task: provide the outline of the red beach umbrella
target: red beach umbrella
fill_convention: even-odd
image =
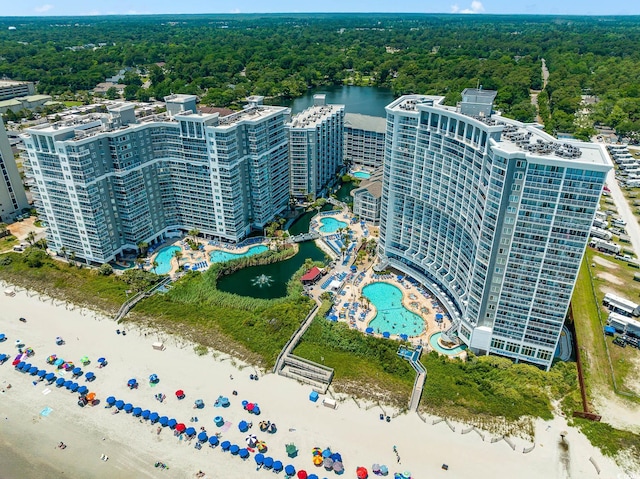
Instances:
[[[298,479],[307,479],[308,475],[306,471],[304,470],[299,470],[297,473],[297,475]]]
[[[182,431],[183,433],[186,429],[186,427],[184,423],[179,423],[175,426],[175,430],[181,433]]]
[[[368,472],[366,468],[362,467],[358,467],[356,471],[357,478],[360,479],[367,479],[368,475]]]
[[[184,391],[180,389],[175,392],[176,397],[180,398],[185,396]]]
[[[252,411],[255,409],[255,404],[253,403],[248,403],[246,407],[247,411],[251,412]]]

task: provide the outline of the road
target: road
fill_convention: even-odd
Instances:
[[[615,171],[613,168],[607,176],[606,183],[610,190],[611,197],[614,201],[618,212],[618,216],[624,220],[627,223],[625,228],[630,239],[636,258],[640,258],[640,226],[629,204],[624,196],[619,184],[615,177]]]

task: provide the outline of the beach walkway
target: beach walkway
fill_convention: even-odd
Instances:
[[[417,412],[424,385],[426,380],[426,370],[419,360],[422,350],[422,346],[418,346],[414,348],[404,346],[400,346],[397,353],[399,356],[408,361],[416,372],[416,376],[409,404],[409,411],[413,412]]]
[[[166,285],[171,282],[171,278],[167,277],[154,285],[149,290],[140,292],[133,296],[123,303],[118,312],[115,318],[115,322],[120,322],[136,304],[143,299],[149,297]]]
[[[276,364],[274,368],[274,372],[280,375],[291,378],[310,385],[321,393],[325,393],[331,383],[334,373],[334,369],[294,355],[292,353],[304,334],[311,324],[319,309],[319,304],[317,299],[316,304],[286,344],[276,360]]]

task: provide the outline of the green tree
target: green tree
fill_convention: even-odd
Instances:
[[[105,97],[110,100],[115,100],[118,98],[119,98],[118,90],[113,86],[112,85],[105,93]]]

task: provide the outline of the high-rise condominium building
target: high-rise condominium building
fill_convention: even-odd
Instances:
[[[108,262],[124,251],[135,249],[140,242],[153,243],[167,236],[197,228],[204,236],[235,242],[245,237],[253,228],[260,229],[288,206],[288,163],[285,124],[289,117],[289,108],[262,106],[262,97],[251,97],[245,110],[221,118],[218,114],[200,114],[179,110],[170,117],[148,117],[137,122],[132,104],[124,104],[111,108],[108,114],[88,115],[76,122],[40,126],[28,129],[24,137],[29,176],[33,179],[35,203],[41,219],[47,224],[47,240],[51,250],[68,252],[94,263]]]
[[[344,121],[344,159],[345,163],[349,163],[353,169],[363,169],[370,171],[382,166],[384,155],[386,120],[380,117],[351,113],[346,113]]]
[[[290,180],[290,193],[295,199],[315,198],[322,195],[331,184],[336,181],[336,175],[343,166],[343,145],[344,105],[327,105],[323,94],[314,95],[314,105],[293,117],[287,127],[289,142]]]
[[[449,334],[455,334],[474,351],[481,354],[493,353],[549,367],[559,338],[604,182],[612,164],[602,146],[588,143],[562,143],[532,125],[527,125],[491,114],[495,92],[470,89],[463,91],[463,102],[456,108],[443,105],[443,97],[405,95],[387,106],[387,126],[379,252],[383,261],[420,281],[434,293],[448,310],[453,321]]]
[[[2,119],[0,117],[0,218],[0,222],[11,222],[14,216],[23,209],[29,207],[25,192],[24,187],[18,170]]]

